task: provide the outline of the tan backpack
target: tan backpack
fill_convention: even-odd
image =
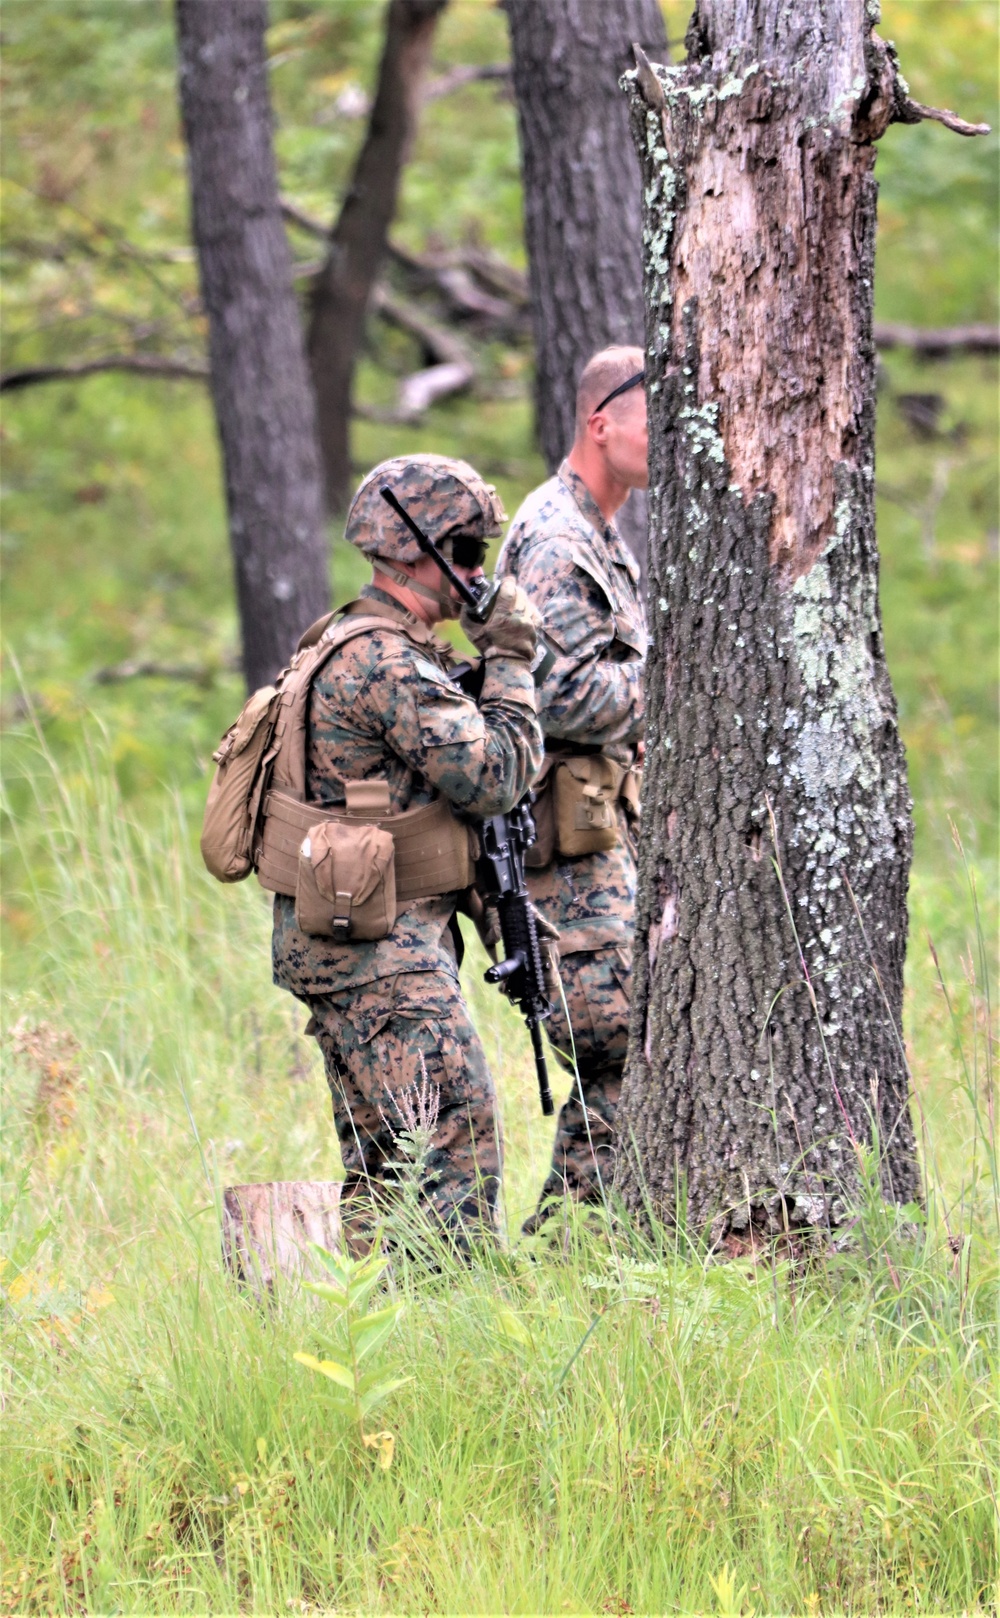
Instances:
[[[312,680],[335,650],[353,636],[387,626],[384,619],[357,615],[333,624],[331,613],[307,629],[290,664],[279,674],[274,685],[262,687],[249,697],[235,723],[227,730],[213,756],[217,769],[207,800],[200,843],[203,859],[210,873],[223,883],[244,880],[254,867],[264,796],[277,764],[293,790],[300,784],[299,796],[304,798],[306,713]]]
[[[311,831],[323,824],[368,825],[391,831],[394,848],[395,901],[399,903],[467,887],[471,883],[474,852],[468,828],[456,819],[446,798],[392,816],[387,781],[346,782],[346,809],[332,810],[306,800],[306,744],[308,703],[312,682],[335,651],[357,636],[379,630],[395,632],[419,645],[437,641],[430,630],[376,610],[325,616],[306,631],[291,662],[272,686],[261,688],[250,697],[213,756],[217,767],[206,805],[200,844],[205,866],[220,882],[239,882],[255,870],[263,888],[294,897],[302,886],[301,847]]]

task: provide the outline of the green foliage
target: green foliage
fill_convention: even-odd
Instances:
[[[401,1299],[374,1310],[362,1308],[389,1266],[376,1247],[365,1259],[333,1254],[312,1242],[314,1255],[331,1276],[333,1282],[304,1282],[306,1290],[334,1304],[342,1314],[345,1335],[337,1353],[327,1350],[323,1359],[302,1351],[295,1352],[295,1360],[328,1379],[333,1385],[331,1396],[334,1407],[352,1417],[363,1445],[377,1450],[379,1465],[387,1471],[392,1462],[395,1441],[394,1435],[386,1431],[373,1435],[365,1431],[365,1418],[410,1378],[385,1378],[375,1365],[362,1370],[364,1363],[374,1358],[386,1344],[406,1307]]]
[[[731,1572],[726,1562],[717,1576],[710,1578],[710,1583],[717,1600],[717,1611],[721,1618],[754,1618],[755,1609],[751,1608],[745,1612],[743,1604],[747,1593],[747,1585],[743,1584],[737,1592],[735,1574]]]
[[[645,1247],[620,1230],[611,1249],[580,1224],[557,1262],[486,1254],[468,1270],[440,1251],[437,1270],[394,1259],[392,1297],[375,1299],[381,1262],[330,1273],[331,1296],[301,1293],[262,1313],[233,1290],[219,1263],[218,1187],[252,1179],[329,1178],[338,1171],[319,1064],[292,1002],[267,986],[267,907],[251,884],[223,890],[199,869],[178,799],[135,819],[97,739],[72,776],[21,750],[33,798],[35,936],[7,970],[7,1014],[23,1031],[6,1039],[3,1250],[5,1441],[0,1452],[6,1606],[13,1611],[280,1611],[290,1602],[367,1611],[711,1610],[723,1566],[757,1611],[908,1611],[915,1587],[930,1611],[987,1610],[997,1572],[997,1517],[987,1488],[999,1433],[997,1200],[984,1147],[995,1153],[996,1099],[983,985],[963,987],[953,947],[941,947],[955,1018],[945,1054],[918,1073],[930,1189],[924,1224],[864,1209],[863,1242],[808,1269],[712,1263],[670,1245]],[[537,1114],[530,1049],[517,1017],[478,982],[484,961],[472,942],[464,982],[498,1080],[505,1123],[508,1237],[530,1207],[546,1165],[551,1130]],[[390,1474],[358,1463],[312,1380],[288,1373],[296,1350],[340,1368],[361,1397],[345,1331],[379,1385],[410,1377]],[[41,1024],[71,1035],[60,1084],[73,1107],[42,1103],[53,1074]],[[342,1320],[338,1342],[329,1348],[329,1303]]]
[[[998,141],[997,8],[987,0],[884,0],[880,34],[894,40],[912,96],[925,105],[950,108],[970,122],[985,121],[992,125],[992,135],[962,140],[937,123],[891,127],[879,144],[876,170],[880,188],[876,312],[878,318],[931,326],[997,320],[998,240]]]

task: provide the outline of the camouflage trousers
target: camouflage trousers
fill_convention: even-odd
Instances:
[[[303,997],[313,1013],[307,1031],[315,1035],[323,1054],[346,1177],[343,1198],[361,1210],[387,1202],[411,1176],[416,1179],[421,1203],[461,1245],[467,1237],[494,1233],[502,1164],[502,1143],[493,1082],[457,982],[443,971],[420,971],[375,981],[347,994]]]
[[[545,1026],[561,1066],[572,1072],[574,1048],[579,1079],[574,1071],[571,1091],[559,1114],[551,1169],[541,1191],[539,1212],[547,1201],[567,1195],[578,1201],[600,1200],[613,1176],[616,1116],[627,1046],[631,969],[629,952],[614,945],[593,950],[573,952],[559,960],[566,1008],[560,998]]]

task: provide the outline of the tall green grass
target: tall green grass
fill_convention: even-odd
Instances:
[[[245,1179],[332,1177],[339,1173],[322,1078],[296,1006],[267,983],[268,908],[253,884],[221,891],[200,871],[179,800],[139,824],[129,816],[99,733],[73,772],[23,753],[21,793],[33,795],[32,907],[44,921],[28,956],[11,961],[5,1054],[3,1596],[8,1612],[385,1611],[988,1612],[998,1599],[1000,1420],[995,1081],[983,968],[965,978],[948,947],[942,965],[955,1016],[941,1060],[917,1085],[926,1116],[927,1224],[903,1226],[872,1197],[851,1250],[802,1268],[713,1264],[700,1252],[578,1229],[555,1257],[520,1243],[462,1270],[443,1258],[437,1274],[398,1258],[389,1284],[409,1307],[384,1353],[387,1374],[410,1377],[379,1416],[397,1439],[392,1468],[382,1472],[294,1352],[323,1355],[333,1328],[320,1300],[290,1293],[266,1313],[239,1297],[220,1269],[218,1188]],[[514,1233],[543,1175],[551,1136],[537,1113],[527,1042],[508,1006],[480,986],[474,958],[466,982],[500,1088],[506,1130],[508,1227]]]

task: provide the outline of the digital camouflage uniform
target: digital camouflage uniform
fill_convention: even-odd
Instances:
[[[346,1175],[344,1198],[360,1198],[358,1206],[393,1182],[406,1154],[397,1141],[424,1077],[437,1089],[437,1109],[422,1188],[427,1204],[452,1232],[494,1222],[503,1155],[494,1089],[481,1045],[462,997],[451,930],[457,894],[412,901],[398,916],[390,934],[380,941],[343,943],[302,933],[296,926],[294,899],[277,895],[274,906],[273,966],[275,982],[303,1000],[313,1013],[309,1025],[323,1052]],[[423,805],[440,793],[473,818],[506,812],[523,796],[542,759],[542,741],[535,714],[534,684],[526,661],[500,656],[490,658],[478,705],[446,677],[450,649],[386,593],[370,584],[354,610],[386,616],[386,629],[361,634],[333,653],[313,683],[308,710],[306,798],[331,808],[345,803],[345,781],[386,780],[392,814]],[[413,511],[435,537],[448,530],[447,511],[428,514],[426,502]],[[392,486],[405,499],[406,475],[396,475]]]
[[[637,565],[612,523],[608,523],[582,480],[564,460],[557,474],[523,501],[499,557],[498,571],[513,573],[542,617],[543,633],[559,654],[538,690],[538,708],[548,753],[600,752],[625,765],[633,764],[643,729],[643,662],[647,644]],[[615,1118],[626,1051],[636,878],[634,828],[619,803],[619,842],[613,850],[565,859],[557,855],[548,867],[527,874],[536,907],[560,930],[560,968],[570,1020],[560,1002],[546,1025],[552,1042],[567,1068],[574,1048],[587,1110],[585,1118],[576,1081],[560,1112],[551,1169],[539,1202],[566,1193],[582,1201],[596,1198],[611,1169]]]

